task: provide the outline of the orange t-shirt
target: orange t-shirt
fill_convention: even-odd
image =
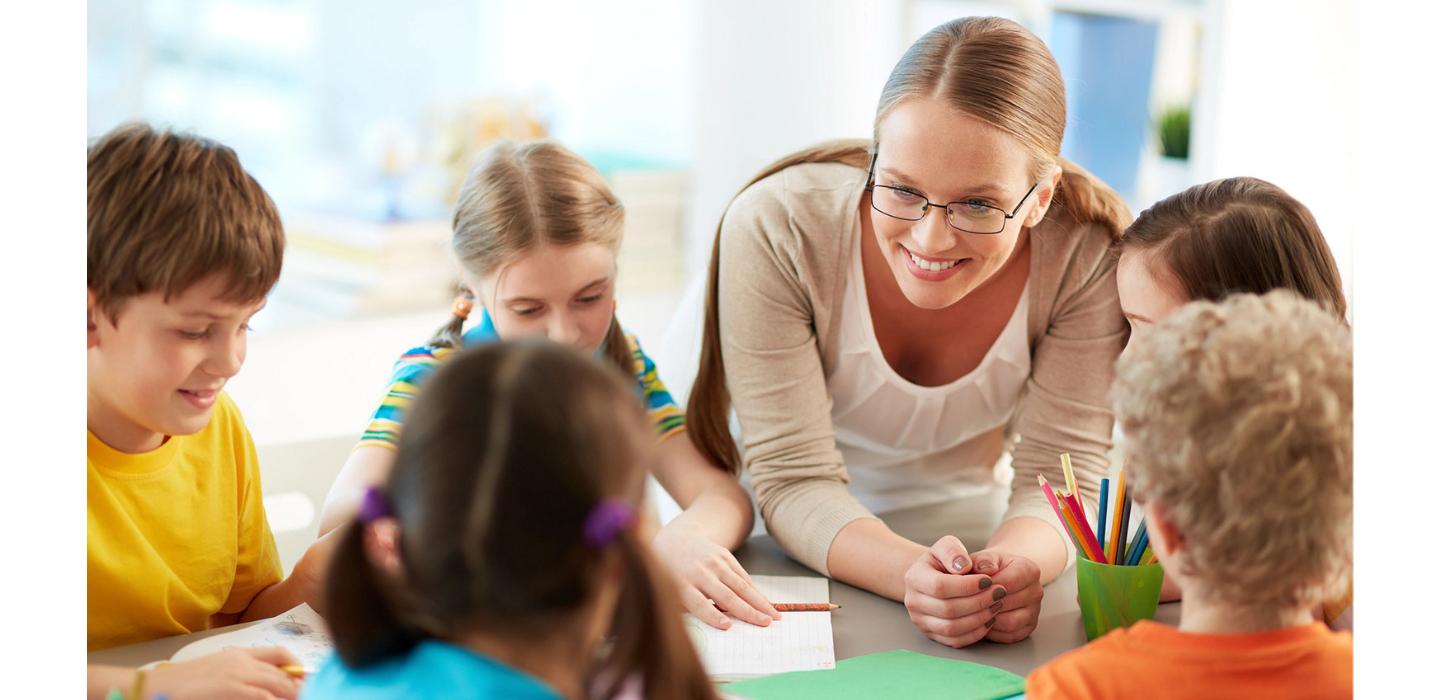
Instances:
[[[1026,697],[1032,700],[1051,698],[1124,698],[1147,697],[1184,698],[1353,698],[1353,638],[1349,632],[1335,632],[1320,623],[1249,634],[1208,634],[1188,633],[1147,620],[1125,629],[1115,630],[1082,648],[1063,655],[1034,671],[1027,679]]]

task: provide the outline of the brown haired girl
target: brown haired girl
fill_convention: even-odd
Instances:
[[[1063,571],[1073,550],[1051,516],[1034,474],[1061,481],[1059,454],[1070,452],[1084,496],[1093,499],[1105,472],[1113,419],[1105,397],[1125,335],[1108,248],[1129,219],[1115,192],[1059,156],[1066,111],[1063,81],[1054,59],[1039,38],[1010,20],[968,17],[943,24],[920,38],[899,61],[882,91],[872,141],[832,143],[792,155],[769,167],[736,197],[719,226],[712,256],[701,367],[690,402],[691,430],[712,460],[748,466],[766,527],[790,554],[815,570],[905,603],[912,621],[931,639],[958,648],[986,637],[1003,643],[1024,639],[1036,625],[1044,584]],[[998,490],[997,463],[1012,437],[1014,476],[1009,505],[990,541],[974,552],[951,535],[926,548],[891,531],[875,512]],[[738,450],[725,424],[732,401],[740,424],[743,450]]]
[[[356,520],[345,529],[327,578],[326,599],[338,659],[327,662],[307,684],[304,697],[609,698],[638,681],[646,698],[712,698],[716,696],[681,623],[666,574],[656,566],[635,523],[654,442],[625,377],[571,350],[541,340],[491,344],[463,352],[445,364],[416,402],[385,486],[367,491]]]
[[[1344,321],[1347,307],[1338,268],[1328,244],[1311,212],[1277,185],[1252,177],[1233,177],[1198,185],[1158,202],[1140,214],[1118,242],[1117,282],[1122,310],[1132,329],[1126,352],[1185,303],[1200,300],[1219,302],[1236,293],[1264,294],[1275,289],[1290,289]],[[1325,603],[1320,614],[1332,627],[1351,628],[1351,591]],[[1180,590],[1168,577],[1162,595],[1165,600],[1180,599]]]
[[[351,516],[365,488],[383,480],[394,460],[397,440],[410,402],[435,369],[461,347],[532,336],[545,337],[596,356],[631,377],[636,395],[644,401],[659,442],[654,468],[657,480],[685,511],[661,529],[654,543],[659,556],[681,580],[681,600],[689,611],[713,626],[726,629],[733,623],[716,605],[742,620],[763,626],[780,616],[730,553],[749,534],[753,519],[751,502],[736,479],[701,456],[685,430],[685,417],[660,380],[653,362],[621,327],[615,313],[616,258],[623,233],[624,209],[598,171],[580,156],[554,142],[540,141],[519,145],[502,141],[483,151],[463,185],[454,216],[452,244],[467,292],[456,300],[450,320],[430,342],[405,352],[395,365],[387,394],[332,487],[321,516],[321,536]],[[478,322],[463,330],[477,298],[481,305]]]

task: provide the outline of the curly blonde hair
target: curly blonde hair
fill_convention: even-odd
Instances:
[[[1289,291],[1279,290],[1260,296],[1240,293],[1220,303],[1196,302],[1183,306],[1120,362],[1112,392],[1128,473],[1138,498],[1159,504],[1184,539],[1179,572],[1205,589],[1191,593],[1215,602],[1262,610],[1311,604],[1333,591],[1350,559],[1352,514],[1352,356],[1350,331],[1335,315]]]

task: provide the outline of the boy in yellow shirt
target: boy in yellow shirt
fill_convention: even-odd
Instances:
[[[1156,556],[1185,592],[1179,629],[1146,620],[1108,634],[1037,669],[1026,682],[1028,698],[1348,698],[1353,696],[1353,637],[1314,620],[1313,609],[1348,578],[1352,515],[1352,361],[1349,329],[1335,315],[1287,290],[1259,296],[1240,293],[1221,303],[1193,302],[1180,308],[1122,356],[1112,392],[1127,466]]]
[[[237,408],[222,389],[245,360],[247,326],[280,274],[285,237],[275,205],[228,147],[203,139],[133,125],[117,128],[93,145],[88,153],[87,332],[87,499],[88,649],[93,650],[271,616],[308,600],[318,587],[317,556],[306,556],[286,580],[264,511],[255,449]],[[296,660],[280,649],[256,652],[236,651],[145,672],[92,665],[88,671],[90,696],[142,683],[145,696],[250,697],[258,688],[278,697],[294,698],[298,685],[277,667]]]

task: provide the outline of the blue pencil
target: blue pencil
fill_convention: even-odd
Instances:
[[[1098,518],[1096,532],[1102,554],[1105,550],[1106,519],[1108,506],[1109,478],[1102,478],[1099,494],[1099,499]]]
[[[1127,565],[1139,565],[1141,556],[1148,545],[1148,532],[1145,521],[1142,519],[1140,524],[1134,541],[1129,549],[1129,555],[1127,558]]]

